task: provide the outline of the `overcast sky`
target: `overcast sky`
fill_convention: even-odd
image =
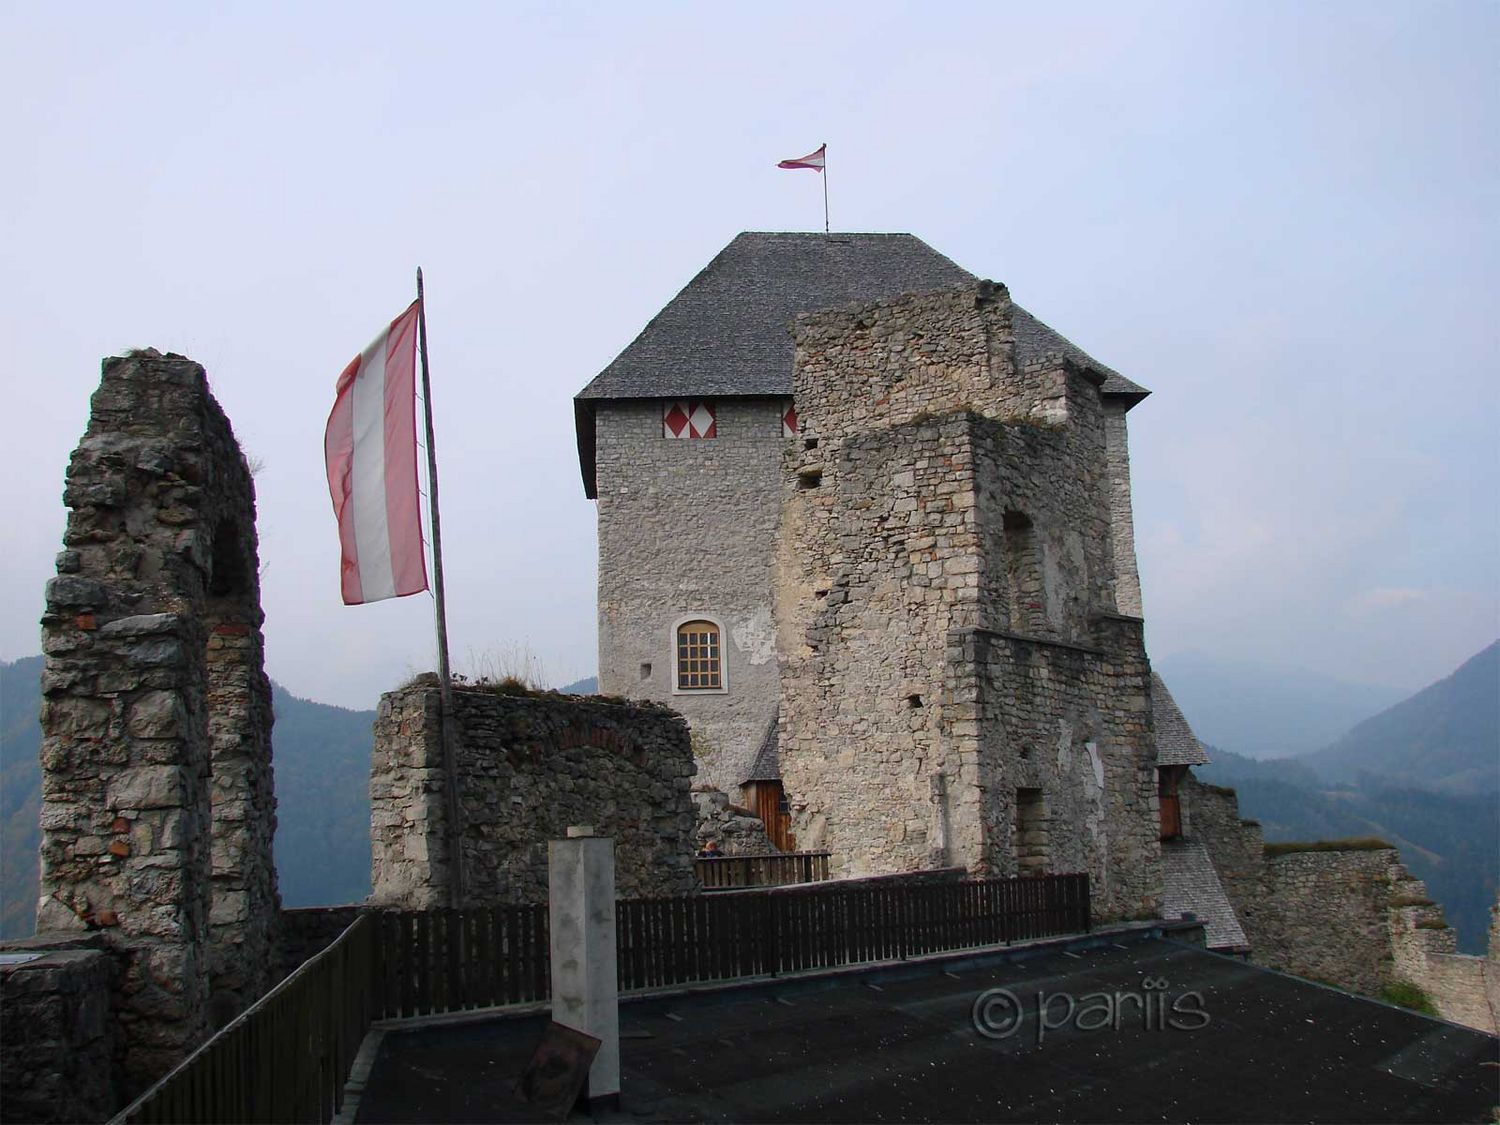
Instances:
[[[258,472],[259,522],[269,673],[296,694],[358,708],[434,660],[429,596],[345,609],[320,443],[337,373],[412,297],[415,266],[426,272],[452,644],[457,665],[505,664],[531,652],[553,684],[595,672],[595,512],[579,481],[570,400],[737,231],[822,229],[818,175],[774,167],[827,141],[834,230],[913,232],[972,272],[1007,283],[1017,300],[1099,359],[1155,392],[1131,413],[1134,491],[1149,648],[1156,658],[1192,650],[1410,689],[1442,676],[1500,632],[1500,396],[1497,392],[1498,7],[1495,3],[811,4],[6,4],[0,65],[6,161],[0,188],[4,408],[0,415],[0,659],[37,653],[42,596],[64,525],[63,470],[84,428],[101,357],[148,345],[200,360]]]

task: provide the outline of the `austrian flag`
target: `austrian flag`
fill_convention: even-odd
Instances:
[[[821,172],[825,169],[826,161],[826,143],[811,153],[802,157],[780,161],[776,167],[782,169],[809,169]]]
[[[421,535],[415,428],[415,356],[420,302],[413,302],[340,375],[325,434],[325,458],[328,481],[341,542],[341,586],[344,605],[354,605],[417,593],[429,588]]]

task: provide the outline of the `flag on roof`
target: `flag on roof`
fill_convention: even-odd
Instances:
[[[339,529],[341,549],[341,587],[344,604],[352,605],[414,594],[429,588],[421,534],[415,427],[415,357],[420,301],[392,321],[338,377],[335,402],[325,431],[325,460],[331,497]]]
[[[781,169],[809,169],[821,172],[825,169],[826,143],[812,153],[799,158],[783,160],[778,163],[777,167]]]

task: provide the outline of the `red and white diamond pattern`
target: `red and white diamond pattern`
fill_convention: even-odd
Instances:
[[[783,437],[795,437],[798,432],[798,418],[794,402],[788,399],[782,417],[782,431]]]
[[[663,405],[663,434],[664,438],[687,439],[716,438],[716,418],[712,403],[704,400],[666,400]]]

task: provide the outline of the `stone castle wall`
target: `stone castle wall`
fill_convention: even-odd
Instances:
[[[955,862],[979,872],[1094,870],[1101,918],[1152,910],[1161,892],[1147,674],[1138,621],[1121,628],[1115,610],[1107,457],[1097,378],[1059,362],[1015,370],[1009,296],[1001,286],[982,284],[798,317],[794,385],[803,430],[784,467],[775,579],[778,648],[782,661],[780,755],[800,847],[829,849],[840,874],[903,871]],[[1016,814],[1021,788],[1030,788],[1024,826]]]
[[[262,993],[273,977],[277,894],[271,846],[275,823],[270,751],[270,690],[263,669],[253,483],[227,419],[209,392],[203,368],[189,360],[148,350],[105,361],[87,432],[70,461],[64,500],[71,510],[55,577],[47,583],[43,634],[40,931],[100,930],[121,961],[116,997],[121,1094],[127,1097],[166,1071],[208,1032]]]
[[[0,1027],[4,1027],[4,1061],[0,1068],[0,1111],[6,1121],[74,1123],[107,1120],[118,1108],[112,1076],[117,1034],[111,999],[119,966],[115,957],[97,948],[33,949],[41,956],[25,963],[0,966]],[[21,952],[25,942],[6,946],[8,952]]]
[[[465,902],[470,905],[546,901],[548,840],[564,838],[568,826],[586,824],[617,841],[617,888],[621,898],[685,894],[698,889],[692,866],[696,818],[690,793],[695,767],[687,727],[681,716],[665,708],[560,696],[514,697],[478,689],[456,689],[453,694],[457,721],[456,747],[463,826]],[[419,909],[447,905],[450,874],[440,719],[440,692],[432,676],[417,684],[382,696],[377,714],[371,778],[373,903]]]
[[[600,693],[669,704],[691,722],[702,782],[734,795],[746,776],[776,704],[778,687],[771,615],[770,571],[779,508],[783,398],[716,399],[716,438],[691,440],[664,439],[659,400],[597,403],[597,507],[600,567],[598,601]],[[676,691],[671,669],[677,623],[700,616],[719,624],[727,690],[722,693]]]

